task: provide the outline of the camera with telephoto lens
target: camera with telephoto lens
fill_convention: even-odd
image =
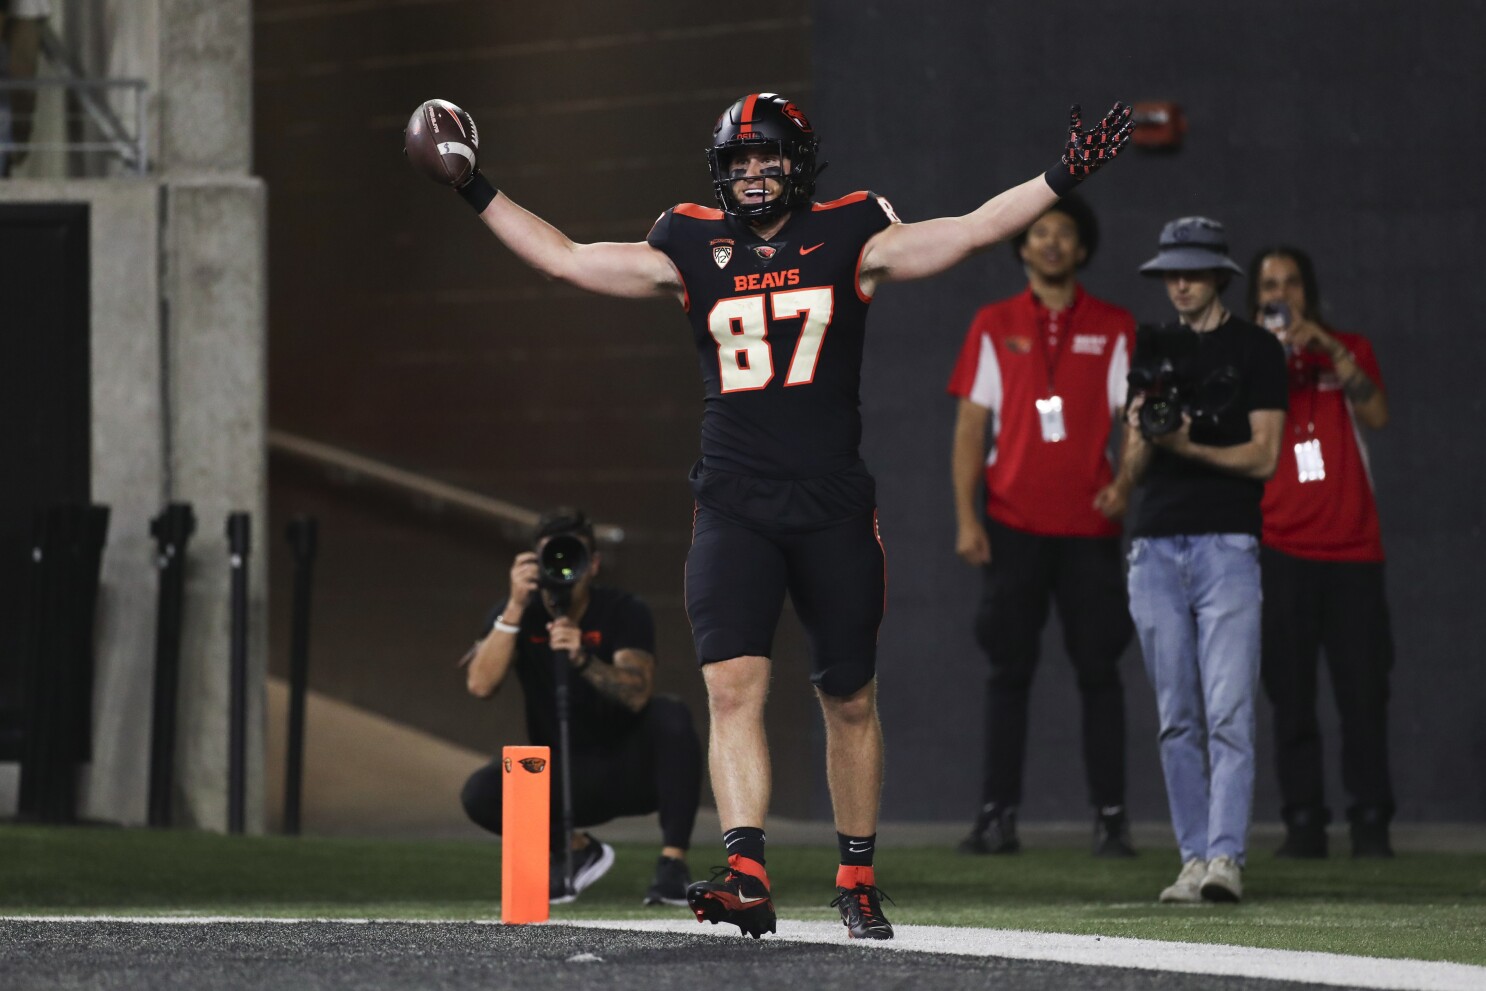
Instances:
[[[1196,380],[1179,362],[1164,356],[1153,366],[1132,368],[1127,377],[1132,400],[1137,395],[1145,397],[1138,414],[1139,429],[1147,440],[1176,432],[1182,425],[1184,413],[1196,423],[1216,424],[1219,415],[1231,405],[1238,395],[1240,380],[1237,370],[1231,366],[1223,366]]]
[[[559,612],[565,611],[572,598],[574,588],[588,572],[591,556],[588,546],[583,539],[574,533],[559,533],[549,537],[538,553],[538,581]]]

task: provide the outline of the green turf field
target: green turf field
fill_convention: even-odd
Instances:
[[[1178,860],[1172,851],[1148,850],[1131,861],[1096,861],[1080,850],[1033,850],[1014,857],[961,857],[941,849],[891,849],[879,854],[879,881],[897,902],[885,906],[896,923],[975,926],[1108,935],[1486,964],[1486,853],[1411,853],[1389,861],[1279,861],[1260,853],[1249,865],[1246,902],[1237,906],[1159,906],[1154,896],[1174,876]],[[124,829],[0,826],[0,914],[177,914],[464,919],[499,917],[499,847],[495,842],[427,842],[227,837],[205,833]],[[652,846],[619,845],[616,867],[572,905],[553,908],[553,919],[686,917],[686,909],[644,907],[639,904],[655,860]],[[782,917],[831,920],[835,848],[771,847],[768,866]],[[693,873],[702,876],[711,862],[704,851],[692,859]]]

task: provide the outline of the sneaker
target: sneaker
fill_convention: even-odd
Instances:
[[[957,852],[963,854],[1011,854],[1020,851],[1020,844],[1016,829],[1016,806],[991,803],[985,806],[972,827],[971,832],[957,845]]]
[[[1207,862],[1197,857],[1185,862],[1175,882],[1160,893],[1159,901],[1163,903],[1198,903],[1202,901],[1201,885],[1207,873]]]
[[[1206,873],[1201,882],[1200,893],[1203,900],[1215,902],[1239,902],[1242,896],[1242,868],[1232,856],[1218,856],[1209,861]]]
[[[1095,819],[1092,854],[1096,857],[1117,859],[1137,856],[1132,841],[1127,817],[1122,806],[1101,807]]]
[[[1328,840],[1325,828],[1330,817],[1325,810],[1312,807],[1301,807],[1288,810],[1284,815],[1286,831],[1285,839],[1275,853],[1276,858],[1295,859],[1325,859],[1328,855]]]
[[[838,895],[830,904],[838,909],[850,938],[861,939],[889,940],[894,938],[893,928],[882,912],[880,899],[886,896],[890,902],[892,898],[872,884],[859,884],[851,888],[837,887]]]
[[[644,899],[643,905],[662,905],[684,906],[688,904],[687,890],[692,881],[687,865],[684,860],[661,856],[657,861],[654,875]]]
[[[738,855],[728,857],[728,866],[714,868],[712,879],[692,883],[686,890],[686,900],[700,922],[726,922],[737,926],[741,933],[757,938],[776,931],[776,919],[766,872],[761,864]]]
[[[565,890],[566,859],[559,853],[552,859],[549,884],[549,904],[567,904],[573,902],[580,893],[607,873],[614,863],[615,853],[612,847],[598,840],[588,833],[583,833],[587,841],[587,846],[573,852],[573,883],[571,891]]]
[[[1349,813],[1352,854],[1353,858],[1391,858],[1395,855],[1390,842],[1389,827],[1389,817],[1385,811],[1375,808],[1362,808]]]

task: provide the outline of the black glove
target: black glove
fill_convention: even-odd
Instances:
[[[1085,131],[1082,124],[1080,106],[1076,103],[1070,108],[1069,135],[1062,157],[1044,174],[1049,185],[1059,196],[1065,195],[1109,161],[1117,156],[1131,136],[1134,128],[1130,107],[1117,101],[1097,125]]]

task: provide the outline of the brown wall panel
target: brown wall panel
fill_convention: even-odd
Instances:
[[[614,555],[616,578],[655,607],[662,658],[661,688],[684,695],[706,717],[680,594],[692,509],[685,475],[697,453],[702,392],[688,326],[675,302],[606,300],[545,281],[513,259],[454,196],[414,174],[399,154],[402,126],[421,100],[441,96],[470,109],[481,130],[483,168],[504,191],[578,240],[641,240],[662,210],[679,201],[712,202],[702,151],[717,113],[743,92],[776,89],[809,101],[810,20],[797,3],[761,2],[740,9],[678,2],[573,2],[534,6],[476,1],[352,3],[270,0],[255,5],[255,170],[270,184],[270,414],[272,425],[534,508],[575,501],[630,535]],[[336,489],[274,461],[272,480],[275,534],[286,515],[310,507],[321,517],[327,558],[318,589],[312,681],[317,688],[484,750],[510,739],[509,698],[487,707],[466,698],[448,664],[463,650],[485,607],[501,596],[513,547]],[[798,632],[787,628],[780,637],[781,681],[769,715],[776,751],[813,751],[816,722]],[[818,761],[787,761],[778,766],[779,811],[808,813],[818,784]],[[287,629],[287,572],[274,582],[274,628]]]

